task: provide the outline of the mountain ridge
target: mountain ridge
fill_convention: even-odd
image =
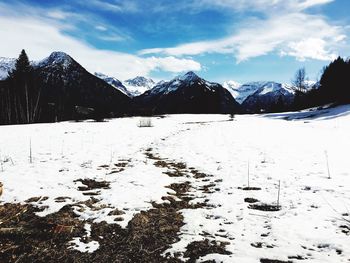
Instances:
[[[139,108],[152,114],[177,113],[230,113],[239,112],[240,108],[239,104],[234,99],[230,93],[219,84],[209,82],[201,78],[193,72],[191,71],[183,75],[178,76],[169,81],[159,83],[154,87],[134,99]]]

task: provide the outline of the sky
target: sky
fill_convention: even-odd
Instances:
[[[232,80],[242,83],[253,81],[274,81],[290,83],[297,69],[304,66],[310,80],[318,80],[323,67],[339,55],[346,58],[350,55],[350,15],[350,0],[181,0],[31,0],[0,0],[0,57],[17,57],[22,48],[26,50],[31,60],[42,60],[54,51],[64,51],[92,73],[99,72],[124,80],[138,76],[152,77],[157,80],[171,78],[189,71],[193,71],[210,81],[222,82]]]

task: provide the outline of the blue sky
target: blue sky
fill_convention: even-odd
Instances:
[[[123,80],[140,74],[158,79],[167,79],[191,70],[212,81],[222,82],[228,80],[234,80],[242,83],[259,80],[273,80],[281,82],[290,82],[296,70],[301,67],[305,67],[310,79],[314,80],[318,77],[322,68],[338,55],[346,57],[350,55],[349,41],[350,29],[350,19],[348,15],[350,8],[350,1],[346,0],[215,0],[110,0],[106,1],[98,0],[54,0],[48,1],[42,0],[0,1],[0,33],[3,37],[0,46],[0,56],[15,58],[23,47],[32,59],[37,60],[48,56],[51,51],[63,51],[68,53],[91,72],[99,71]]]

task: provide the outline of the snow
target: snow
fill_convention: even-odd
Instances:
[[[150,90],[150,94],[154,95],[161,94],[168,94],[177,90],[180,86],[184,84],[193,85],[196,83],[203,85],[205,85],[205,88],[213,92],[215,92],[218,84],[207,81],[197,76],[194,72],[191,71],[183,75],[178,76],[168,82],[162,81],[158,83]]]
[[[37,62],[33,62],[33,65],[36,67],[45,67],[49,65],[57,65],[55,64],[62,65],[63,69],[68,69],[71,64],[73,61],[71,57],[67,54],[63,52],[59,51],[55,51],[50,54],[50,56],[42,60]]]
[[[113,77],[110,77],[102,73],[99,73],[95,72],[94,75],[99,78],[103,80],[110,85],[124,94],[130,97],[132,97],[134,96],[132,92],[129,91],[128,88],[123,85],[122,82],[117,79]]]
[[[49,57],[39,61],[30,61],[31,65],[34,67],[44,67],[48,65],[54,64],[58,64],[62,65],[65,69],[69,67],[69,66],[72,62],[72,58],[67,54],[63,52],[52,52]],[[3,80],[7,78],[9,72],[15,68],[16,59],[12,58],[0,57],[0,80]]]
[[[16,59],[12,58],[10,58],[0,57],[0,80],[3,80],[7,78],[8,77],[8,73],[15,68]]]
[[[194,73],[195,72],[190,71],[185,74],[181,76],[178,76],[177,79],[181,81],[187,81],[185,82],[194,81],[200,78]]]
[[[74,181],[80,179],[91,178],[98,181],[109,181],[111,189],[100,189],[100,204],[112,205],[111,207],[97,211],[87,211],[81,217],[107,221],[112,222],[116,216],[106,216],[118,203],[118,209],[125,211],[125,220],[117,223],[125,226],[133,215],[141,210],[148,210],[151,206],[150,201],[161,201],[161,197],[166,195],[169,189],[163,188],[173,181],[163,175],[161,169],[149,164],[142,151],[148,147],[155,140],[171,132],[175,125],[172,120],[168,120],[169,128],[160,130],[155,128],[141,129],[137,127],[138,118],[118,119],[104,123],[84,122],[80,123],[66,122],[51,124],[40,124],[0,127],[3,135],[0,140],[2,165],[4,172],[0,176],[0,180],[4,183],[6,191],[1,198],[5,202],[23,202],[33,196],[49,196],[47,200],[36,202],[39,207],[49,207],[39,214],[43,216],[57,211],[65,205],[88,200],[90,196],[86,196],[76,189],[83,184]],[[111,166],[116,163],[130,160],[129,168],[119,173],[110,174],[111,168],[103,169],[98,166],[105,165]],[[29,143],[31,139],[33,164],[29,162]],[[68,197],[65,202],[55,202],[56,197]],[[161,120],[156,119],[152,121],[155,125]],[[143,191],[153,187],[153,191]]]
[[[140,95],[153,88],[156,84],[152,79],[139,76],[132,79],[130,79],[123,82],[124,85],[132,96],[136,96]]]
[[[70,243],[73,244],[69,248],[85,253],[83,252],[92,253],[95,251],[99,248],[99,243],[96,241],[91,241],[87,243],[85,243],[81,241],[81,238],[77,237],[78,238],[74,238]]]
[[[0,198],[1,202],[23,202],[32,196],[49,196],[47,200],[33,203],[40,207],[49,206],[40,215],[56,212],[66,204],[72,204],[89,199],[77,188],[83,184],[73,181],[86,178],[110,182],[110,189],[99,189],[97,197],[102,209],[93,211],[89,208],[75,210],[82,220],[104,221],[125,227],[131,218],[140,211],[151,209],[151,201],[160,202],[171,190],[165,186],[185,179],[170,177],[164,174],[165,169],[157,167],[143,153],[150,148],[161,157],[184,163],[214,177],[217,190],[212,193],[204,193],[198,190],[205,182],[187,178],[192,184],[191,194],[195,196],[194,203],[209,199],[210,207],[181,210],[185,224],[181,229],[180,238],[167,252],[184,252],[190,242],[203,240],[203,232],[210,234],[207,238],[230,243],[226,248],[232,255],[209,254],[198,261],[211,260],[229,262],[259,262],[260,258],[286,260],[293,255],[307,258],[304,262],[347,262],[350,256],[349,237],[340,230],[340,225],[344,225],[341,215],[350,209],[349,157],[350,105],[334,108],[297,112],[262,115],[236,115],[233,121],[226,115],[174,115],[163,118],[152,118],[153,128],[137,128],[138,118],[113,119],[103,123],[89,122],[68,122],[45,124],[2,126],[0,139],[2,167],[0,171],[0,180],[4,185],[4,193]],[[280,202],[282,209],[276,212],[266,212],[249,209],[243,198],[253,197],[264,203],[276,204],[279,180],[281,184]],[[86,225],[86,236],[73,238],[71,247],[90,253],[99,248],[96,241],[83,242],[82,238],[89,237],[90,229]],[[111,174],[113,163],[128,162],[124,171]],[[262,187],[261,191],[245,191],[238,188],[248,186],[248,161],[250,170],[250,186]],[[117,208],[126,214],[115,216],[108,213]],[[31,139],[33,162],[29,163],[29,143]],[[61,203],[55,202],[55,197],[70,197]],[[252,247],[255,242],[262,242],[262,248]],[[332,178],[328,178],[327,160]],[[118,217],[124,221],[114,221]]]
[[[260,93],[262,95],[272,92],[274,92],[280,88],[280,86],[278,84],[274,83],[267,83],[269,84],[265,85]]]
[[[190,164],[195,167],[200,167],[202,171],[224,181],[219,185],[220,191],[205,197],[210,199],[210,203],[218,205],[213,209],[183,210],[186,224],[182,229],[181,241],[173,246],[170,252],[185,251],[185,247],[192,241],[203,239],[198,233],[205,232],[214,235],[220,233],[219,229],[224,229],[228,236],[224,241],[230,241],[230,237],[235,239],[228,248],[234,255],[228,256],[213,257],[217,260],[245,262],[259,262],[259,257],[265,257],[286,260],[288,256],[299,255],[306,256],[311,253],[310,262],[329,262],[324,258],[331,257],[336,262],[346,262],[350,252],[350,247],[346,246],[349,238],[338,230],[341,220],[341,213],[345,213],[350,206],[348,197],[350,193],[349,178],[350,165],[347,160],[350,144],[348,133],[350,128],[349,117],[306,123],[302,121],[290,122],[258,116],[238,116],[235,122],[221,122],[188,131],[183,136],[186,140],[179,144],[179,138],[171,138],[158,148],[161,154]],[[278,212],[262,212],[249,209],[243,199],[247,197],[254,197],[266,203],[275,203],[277,198],[277,184],[280,179],[282,185],[281,200],[283,209]],[[251,185],[262,187],[262,191],[253,192],[243,191],[237,188],[247,185],[247,167],[248,159],[251,165]],[[262,242],[276,247],[269,249],[253,248],[250,243]],[[328,179],[325,156],[327,150],[333,179]],[[215,220],[207,220],[216,214],[219,218]],[[302,246],[316,250],[314,251],[304,250]],[[342,250],[342,255],[337,255],[336,249]],[[262,238],[261,234],[270,233],[268,237]],[[325,249],[317,248],[326,243]],[[259,132],[254,128],[259,126]],[[310,187],[310,191],[304,190]]]
[[[227,89],[235,99],[238,103],[242,104],[248,97],[256,93],[258,93],[259,96],[277,92],[281,92],[284,94],[295,94],[292,86],[287,84],[283,84],[270,81],[263,81],[251,82],[241,85],[234,81],[228,81],[223,83],[223,87]]]
[[[70,248],[81,252],[83,253],[87,252],[88,253],[92,253],[98,249],[99,248],[99,244],[97,241],[83,242],[80,237],[76,237],[69,243],[71,244]],[[91,226],[90,224],[86,224],[85,223],[84,228],[86,232],[85,238],[90,238],[91,236]]]
[[[96,73],[95,71],[94,75],[99,78],[103,80],[123,93],[128,96],[132,98],[133,97],[141,95],[155,86],[154,80],[143,77],[138,76],[138,77],[121,82],[117,78],[108,76],[102,73]]]

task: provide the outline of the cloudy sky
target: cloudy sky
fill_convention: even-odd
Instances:
[[[49,0],[14,0],[10,1],[0,0],[0,57],[17,57],[21,49],[25,48],[31,60],[43,59],[53,51],[65,51],[91,72],[101,72],[123,80],[139,75],[152,77],[156,79],[168,79],[191,69],[209,80],[221,82],[227,80],[234,80],[242,83],[257,80],[272,80],[289,83],[297,68],[305,66],[310,79],[316,79],[324,65],[339,55],[346,57],[350,56],[349,38],[350,32],[350,0],[184,0]]]

